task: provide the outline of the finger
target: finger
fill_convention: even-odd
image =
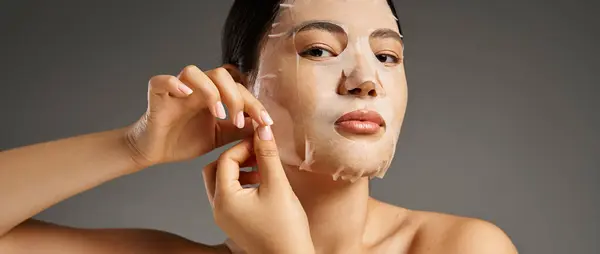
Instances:
[[[192,90],[197,91],[203,102],[203,105],[206,105],[214,116],[221,119],[225,119],[226,115],[224,107],[221,101],[221,97],[219,91],[215,85],[209,77],[197,67],[193,65],[189,65],[184,68],[178,76],[181,81],[185,84],[189,86]]]
[[[213,205],[214,207],[214,200],[215,190],[216,178],[217,162],[215,161],[205,166],[202,173],[206,191],[208,199],[212,207]]]
[[[269,126],[273,124],[273,120],[272,119],[262,104],[255,96],[250,93],[250,91],[240,83],[236,83],[238,90],[240,94],[243,99],[244,105],[244,111],[248,113],[259,125],[267,125]]]
[[[261,186],[272,186],[278,184],[287,182],[287,179],[283,169],[271,128],[270,126],[259,126],[254,135],[254,152],[261,179]]]
[[[220,67],[206,72],[206,74],[213,82],[219,91],[222,100],[229,112],[232,123],[240,129],[242,129],[245,125],[245,120],[243,112],[244,108],[244,104],[243,99],[240,93],[234,80],[229,73],[225,68]]]
[[[175,97],[186,97],[193,93],[193,90],[178,79],[177,77],[169,75],[158,75],[153,77],[149,81],[148,88],[150,94],[161,95],[171,95]]]
[[[244,163],[247,159],[251,157],[252,141],[251,139],[245,139],[226,151],[220,156],[217,162],[216,179],[216,184],[215,189],[216,193],[222,192],[223,193],[231,193],[243,189],[239,181],[240,169],[240,165]]]
[[[244,138],[251,137],[254,131],[252,124],[252,118],[245,118],[244,121],[245,121],[244,128],[240,129],[236,126],[230,121],[226,120],[218,120],[216,126],[216,148]]]

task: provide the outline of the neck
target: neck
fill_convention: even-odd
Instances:
[[[341,180],[334,181],[332,176],[302,171],[295,167],[286,167],[286,174],[295,193],[302,205],[308,217],[312,239],[318,253],[347,253],[362,249],[363,233],[366,225],[369,197],[368,178],[364,177],[353,183]]]

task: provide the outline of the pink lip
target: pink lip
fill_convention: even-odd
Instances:
[[[337,128],[345,132],[355,134],[375,134],[379,132],[382,127],[386,124],[380,114],[374,111],[362,110],[356,110],[348,113],[339,118],[335,123]]]

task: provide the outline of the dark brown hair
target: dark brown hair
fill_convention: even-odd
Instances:
[[[231,64],[237,67],[243,73],[248,74],[255,70],[260,52],[261,43],[265,35],[270,28],[279,11],[280,3],[284,0],[260,0],[256,1],[248,0],[235,0],[230,10],[224,26],[222,37],[222,60],[223,64]],[[398,17],[394,4],[392,0],[386,0],[394,16]],[[402,34],[399,20],[397,23],[400,33]]]

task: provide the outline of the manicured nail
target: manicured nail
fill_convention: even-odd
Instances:
[[[178,85],[178,89],[182,92],[187,95],[190,95],[193,91],[193,90],[189,88],[189,87],[182,83]]]
[[[218,101],[215,106],[217,117],[221,119],[225,119],[226,118],[226,114],[224,106],[220,101]]]
[[[263,140],[271,140],[273,139],[273,135],[270,127],[268,126],[262,126],[258,128],[258,134],[260,139]]]
[[[273,124],[273,120],[272,119],[267,112],[263,110],[261,113],[261,118],[263,122],[267,125],[271,125]]]
[[[240,129],[244,128],[245,122],[244,114],[241,110],[236,116],[234,120],[235,121],[235,125]]]

